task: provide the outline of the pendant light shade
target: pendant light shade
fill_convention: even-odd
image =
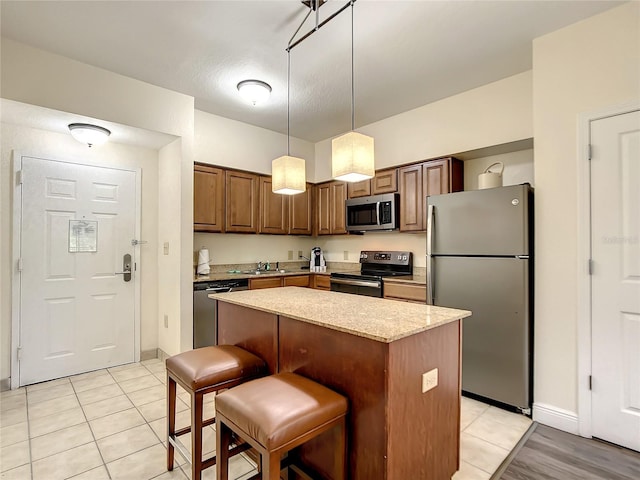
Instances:
[[[374,138],[352,131],[332,140],[332,177],[335,179],[350,182],[357,182],[371,178],[375,175],[374,160]]]
[[[302,193],[306,190],[305,159],[285,155],[273,160],[272,163],[272,193],[291,195]]]

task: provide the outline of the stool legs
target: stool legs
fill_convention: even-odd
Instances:
[[[216,425],[216,453],[217,457],[216,476],[216,480],[228,480],[228,468],[229,456],[228,451],[231,435],[231,431],[223,422],[218,422]]]
[[[192,479],[200,479],[202,470],[202,441],[203,407],[203,399],[204,395],[202,393],[192,392],[191,395],[191,404],[192,406],[191,413],[192,461]]]
[[[167,418],[168,438],[171,438],[175,434],[176,400],[176,382],[167,374]],[[167,442],[167,470],[169,471],[173,470],[175,451],[174,447],[171,442]]]

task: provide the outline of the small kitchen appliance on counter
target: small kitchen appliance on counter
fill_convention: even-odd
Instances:
[[[377,297],[383,297],[383,277],[396,276],[407,276],[412,275],[413,265],[412,252],[394,251],[361,251],[360,258],[361,270],[353,272],[340,272],[332,273],[330,280],[331,290],[341,292]]]
[[[320,247],[313,247],[311,251],[310,268],[310,272],[326,272],[326,264],[322,250]]]

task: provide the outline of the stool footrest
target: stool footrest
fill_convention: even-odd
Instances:
[[[175,431],[174,436],[177,437],[185,434],[191,432],[191,426],[187,426],[182,428]],[[202,422],[202,426],[203,428],[207,426],[215,424],[215,417],[213,417]]]

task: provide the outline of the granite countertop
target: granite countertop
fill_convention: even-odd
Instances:
[[[388,343],[470,316],[470,311],[447,308],[329,291],[324,291],[300,287],[281,287],[268,289],[252,290],[208,295],[213,299],[272,313],[378,341]]]
[[[239,272],[238,273],[220,272],[213,272],[208,275],[194,275],[194,283],[208,281],[212,281],[233,279],[258,278],[280,276],[309,275],[310,274],[325,275],[329,275],[333,272],[327,269],[327,272],[310,272],[308,269],[304,270],[286,270],[283,272],[276,270],[263,271],[259,274],[255,274]]]

